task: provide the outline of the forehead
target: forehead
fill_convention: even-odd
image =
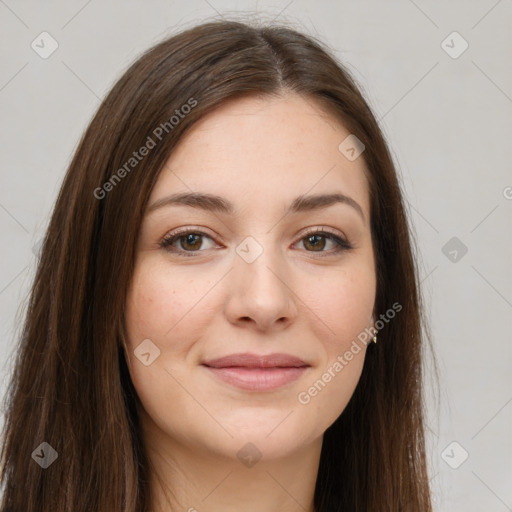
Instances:
[[[229,101],[200,119],[180,141],[169,158],[152,192],[152,201],[174,192],[207,192],[226,197],[237,206],[248,207],[252,204],[265,208],[281,207],[299,195],[339,192],[350,196],[359,203],[368,219],[369,203],[365,165],[362,157],[350,161],[337,147],[351,134],[339,121],[327,113],[312,99],[293,94],[280,97],[261,97],[251,96]]]

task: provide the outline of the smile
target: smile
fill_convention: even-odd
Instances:
[[[251,391],[272,391],[299,379],[310,366],[300,358],[286,354],[255,355],[251,354],[233,354],[220,358],[207,361],[202,364],[215,377],[238,388]]]

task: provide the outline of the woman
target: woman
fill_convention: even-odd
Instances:
[[[189,29],[155,46],[138,59],[112,88],[83,136],[63,183],[44,242],[8,396],[2,453],[3,511],[108,511],[243,510],[407,512],[431,510],[425,455],[421,381],[422,317],[417,273],[397,176],[382,133],[354,81],[322,44],[289,28],[273,26],[259,27],[232,21],[214,21]]]

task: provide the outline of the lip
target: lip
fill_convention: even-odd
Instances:
[[[288,354],[279,353],[264,355],[245,353],[243,354],[233,354],[223,357],[206,361],[201,364],[214,375],[221,380],[244,390],[257,391],[269,391],[277,389],[300,378],[310,365],[299,358]]]
[[[310,366],[306,362],[299,358],[285,353],[276,353],[265,355],[261,355],[249,353],[241,353],[237,354],[232,354],[219,358],[205,361],[201,364],[216,368],[235,367],[256,368],[296,367]]]

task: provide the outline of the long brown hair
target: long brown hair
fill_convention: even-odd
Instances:
[[[124,353],[124,306],[134,266],[136,239],[149,195],[172,149],[197,120],[228,100],[245,95],[278,95],[291,91],[315,101],[362,141],[370,193],[372,238],[376,257],[377,286],[375,318],[397,301],[403,310],[378,333],[378,344],[369,345],[361,377],[347,408],[325,433],[315,493],[316,511],[427,512],[431,510],[425,454],[422,387],[422,327],[425,323],[410,230],[395,167],[377,121],[350,74],[320,41],[284,26],[253,24],[223,20],[204,23],[168,38],[147,51],[126,71],[103,101],[82,138],[66,174],[44,240],[4,408],[6,414],[2,442],[2,512],[143,512],[148,504],[148,460],[141,443],[137,413],[138,398],[129,376]],[[35,459],[53,453],[43,442],[49,443],[59,457],[45,469]],[[133,157],[144,145],[148,150],[142,159]]]

